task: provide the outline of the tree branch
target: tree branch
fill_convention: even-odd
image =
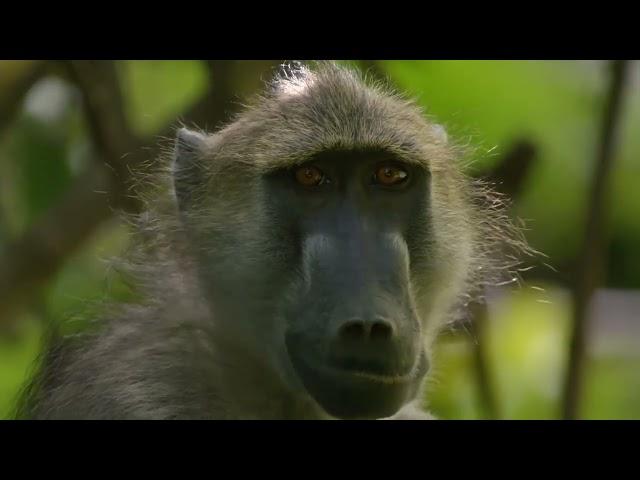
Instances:
[[[127,192],[131,182],[131,171],[142,171],[143,164],[148,172],[159,165],[147,160],[156,158],[159,152],[157,137],[172,137],[177,122],[170,122],[158,134],[142,142],[133,137],[126,125],[114,68],[107,62],[94,66],[96,70],[89,69],[89,62],[72,62],[72,76],[84,94],[87,119],[97,152],[87,171],[80,175],[65,195],[23,234],[4,249],[0,258],[0,322],[29,300],[33,290],[40,288],[60,269],[67,257],[77,250],[96,228],[117,210],[138,211],[139,203]],[[238,108],[229,90],[221,92],[210,90],[181,116],[179,120],[199,125],[219,125],[226,113]],[[219,62],[212,70],[219,84],[232,85],[232,80],[225,77],[230,73]]]
[[[501,418],[501,413],[495,393],[495,386],[493,374],[489,364],[486,331],[488,319],[488,311],[485,303],[473,302],[469,307],[471,317],[468,323],[469,336],[472,341],[472,345],[474,361],[473,363],[476,382],[478,391],[480,407],[483,412],[484,419],[497,419]]]
[[[111,177],[109,191],[116,202],[115,207],[136,212],[141,206],[136,198],[126,194],[129,186],[132,166],[142,161],[140,157],[142,143],[133,133],[128,124],[124,108],[124,101],[118,77],[116,64],[112,61],[68,61],[67,65],[71,78],[82,93],[84,111],[93,145],[99,154],[98,158],[109,168],[110,172],[104,172]]]
[[[98,224],[110,216],[111,212],[108,205],[113,188],[112,177],[101,168],[92,168],[80,177],[59,203],[51,209],[24,234],[5,249],[0,262],[0,322],[16,307],[26,302],[33,291],[44,285],[49,278],[57,271],[65,258],[79,246]]]
[[[579,414],[579,401],[582,388],[587,332],[588,309],[594,292],[605,269],[603,229],[607,226],[609,191],[609,179],[614,159],[614,149],[620,116],[624,86],[628,69],[628,61],[617,60],[610,63],[612,74],[603,117],[600,144],[598,150],[589,199],[586,225],[572,293],[573,314],[569,355],[563,395],[562,414],[564,419],[576,419]]]
[[[5,60],[0,62],[0,133],[5,129],[14,118],[16,113],[21,105],[24,96],[36,81],[42,77],[46,71],[47,62],[39,61],[11,61]]]
[[[505,194],[508,198],[515,199],[521,192],[525,182],[536,158],[537,152],[535,145],[526,139],[522,139],[515,142],[502,158],[499,163],[490,170],[481,175],[490,181],[500,193]]]

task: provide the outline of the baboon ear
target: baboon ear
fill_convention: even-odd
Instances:
[[[180,128],[177,133],[175,142],[173,163],[172,167],[173,183],[178,206],[181,211],[188,207],[194,191],[203,180],[200,159],[205,143],[205,136],[197,132],[191,131],[185,128]]]

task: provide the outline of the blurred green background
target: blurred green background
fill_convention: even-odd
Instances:
[[[489,292],[487,318],[481,333],[469,331],[463,323],[444,332],[436,353],[435,370],[428,389],[428,402],[435,415],[448,419],[502,418],[509,419],[559,419],[567,364],[572,305],[570,293],[583,240],[588,198],[611,77],[608,61],[355,61],[350,63],[374,76],[388,76],[393,84],[412,95],[460,143],[474,148],[468,171],[478,175],[491,171],[518,141],[532,146],[536,154],[514,199],[512,214],[527,221],[529,243],[548,257],[524,274],[522,287]],[[240,104],[243,96],[256,90],[270,76],[278,61],[136,61],[83,63],[69,66],[68,62],[0,61],[0,291],[0,387],[0,418],[8,418],[17,393],[42,345],[43,325],[55,321],[69,330],[78,326],[69,321],[87,302],[124,294],[110,273],[107,260],[127,247],[127,230],[118,217],[101,209],[94,222],[88,205],[55,218],[55,206],[82,191],[85,172],[104,167],[110,158],[126,163],[128,153],[153,155],[146,145],[155,145],[179,119],[212,129]],[[588,308],[588,332],[578,417],[590,419],[640,419],[640,109],[640,62],[630,62],[622,96],[607,209],[599,286]],[[34,251],[45,252],[21,263],[19,255],[26,239],[35,239]],[[90,225],[67,245],[55,236],[74,231],[69,225]],[[477,342],[481,342],[486,381],[478,376]],[[495,404],[489,409],[481,392],[489,388]],[[40,224],[57,231],[50,239]],[[56,257],[51,267],[47,255]]]

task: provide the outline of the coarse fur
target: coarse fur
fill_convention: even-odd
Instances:
[[[163,156],[164,172],[153,177],[146,192],[148,209],[134,221],[134,250],[127,258],[126,271],[135,278],[140,301],[109,306],[88,331],[78,336],[52,339],[37,373],[26,388],[17,415],[22,418],[163,419],[326,419],[333,418],[302,390],[292,391],[264,361],[275,348],[269,339],[282,333],[270,318],[259,318],[263,312],[279,311],[274,299],[293,296],[292,280],[267,288],[268,272],[277,271],[292,253],[281,245],[281,233],[271,222],[261,178],[271,172],[301,164],[319,152],[344,149],[382,149],[431,173],[429,233],[424,235],[424,249],[411,250],[411,297],[422,324],[420,335],[427,351],[454,311],[490,285],[512,278],[519,252],[527,250],[519,229],[511,224],[503,201],[486,185],[466,177],[458,165],[462,150],[453,144],[439,126],[429,120],[415,103],[350,69],[326,61],[312,66],[286,65],[268,88],[223,128],[211,135],[197,134],[200,146],[177,145],[195,158],[181,164],[171,150]],[[254,324],[224,322],[212,314],[210,289],[218,290],[218,301],[253,302]],[[430,418],[420,407],[422,393],[398,412],[394,418]],[[202,271],[203,258],[211,260],[215,272],[225,272],[224,278]],[[252,280],[240,276],[246,271],[257,272]],[[182,195],[173,186],[189,184]],[[299,272],[281,272],[288,279]],[[236,341],[240,337],[248,338],[246,346]],[[242,291],[228,286],[243,285]]]

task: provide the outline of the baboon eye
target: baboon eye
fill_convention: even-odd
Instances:
[[[321,170],[314,166],[303,166],[295,169],[295,177],[297,182],[301,185],[307,187],[313,187],[318,186],[326,182],[327,180],[324,174]]]
[[[396,186],[405,182],[408,178],[408,174],[407,170],[400,166],[391,164],[385,164],[379,166],[373,175],[373,183],[384,186]]]

